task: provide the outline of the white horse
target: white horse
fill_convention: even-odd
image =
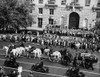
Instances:
[[[12,53],[14,57],[18,57],[18,50],[16,49],[12,49],[11,53]]]
[[[52,53],[51,56],[53,57],[53,61],[59,62],[61,59],[61,53],[58,51],[56,51]]]
[[[18,47],[14,49],[12,49],[11,54],[12,52],[13,56],[17,57],[21,57],[25,51],[26,50],[22,47]]]
[[[46,54],[46,56],[49,56],[50,49],[49,48],[45,48],[47,49],[44,49],[44,54]]]
[[[26,51],[25,53],[25,48],[24,47],[20,47],[20,49],[21,53],[19,54],[24,55],[25,55]]]
[[[16,48],[17,50],[16,56],[20,57],[23,53],[23,49],[22,51],[23,48],[18,47]]]
[[[20,47],[16,47],[18,48],[12,49],[11,53],[14,55],[12,56],[19,57],[21,56],[23,52]]]
[[[34,58],[38,57],[40,60],[42,53],[41,49],[37,48],[34,50],[33,49],[33,53],[32,51]]]
[[[40,58],[42,54],[42,52],[40,48],[36,48],[36,50],[38,53],[38,58]]]

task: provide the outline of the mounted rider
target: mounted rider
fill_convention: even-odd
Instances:
[[[37,68],[43,68],[44,64],[44,62],[42,60],[41,62],[36,64]]]

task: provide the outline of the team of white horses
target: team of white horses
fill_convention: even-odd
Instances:
[[[43,53],[42,53],[42,50],[40,48],[32,48],[32,46],[31,45],[25,46],[25,47],[20,46],[12,49],[9,51],[10,46],[5,46],[3,47],[3,50],[5,52],[5,55],[6,57],[9,56],[11,53],[14,57],[29,56],[30,54],[35,57],[34,58],[38,58],[41,59],[43,57],[42,55],[46,55],[48,57],[48,59],[51,59],[52,56],[53,61],[57,61],[57,62],[61,60],[61,53],[59,51],[55,51],[52,54],[50,54],[51,51],[50,50],[49,48],[46,48],[43,50]],[[29,52],[31,50],[31,53],[29,54]],[[51,55],[51,56],[48,56]],[[12,45],[13,46],[13,45]],[[31,49],[32,49],[32,50]]]

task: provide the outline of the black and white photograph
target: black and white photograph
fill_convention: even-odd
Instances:
[[[0,0],[0,77],[100,77],[100,0]]]

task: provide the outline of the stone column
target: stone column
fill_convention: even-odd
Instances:
[[[69,24],[69,13],[67,16],[67,22],[65,26],[66,26],[68,30]]]
[[[64,17],[63,14],[59,20],[59,25],[64,25],[63,21],[64,23]]]
[[[87,29],[88,27],[88,19],[86,17],[84,20],[83,18],[82,27],[83,28]]]

